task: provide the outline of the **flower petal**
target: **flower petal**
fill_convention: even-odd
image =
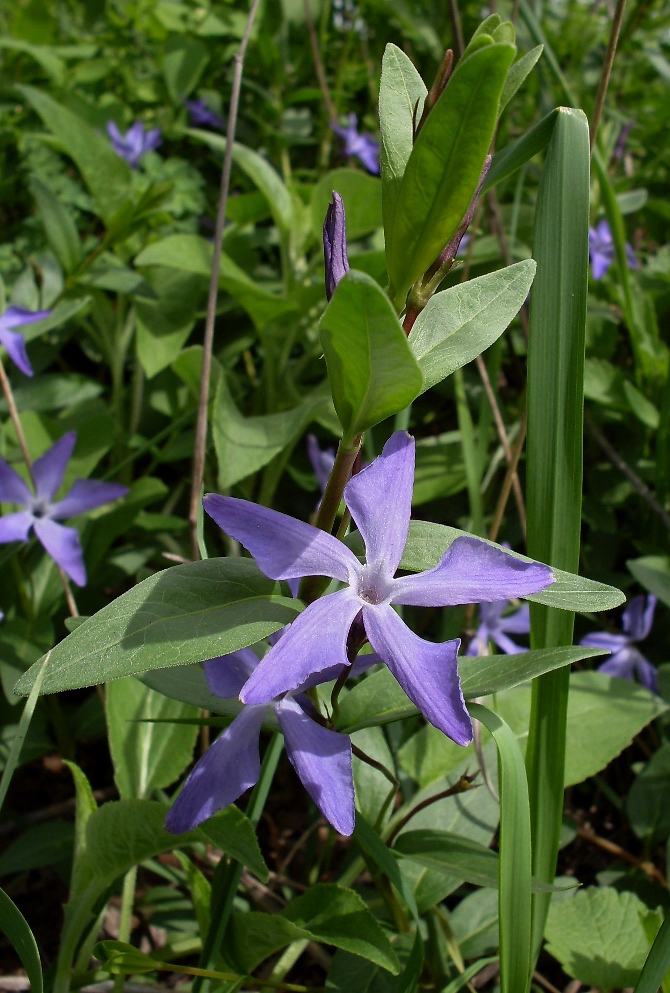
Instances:
[[[64,435],[33,464],[33,474],[35,481],[37,497],[50,503],[61,485],[69,461],[75,446],[77,437],[76,432],[70,431]]]
[[[635,659],[633,654],[636,650],[626,646],[614,654],[602,664],[598,666],[598,671],[603,672],[609,675],[633,681],[634,677],[634,669]]]
[[[7,502],[27,506],[31,504],[33,500],[33,495],[27,484],[9,464],[4,459],[0,458],[0,502]]]
[[[472,725],[461,691],[457,665],[457,653],[460,643],[459,639],[437,644],[425,641],[412,633],[389,604],[363,608],[364,624],[371,644],[387,665],[405,692],[428,721],[458,744],[466,745],[472,741]]]
[[[266,707],[244,709],[196,764],[187,779],[180,793],[166,817],[165,826],[168,831],[178,834],[192,829],[232,803],[257,782],[260,774],[260,762],[258,740],[266,709]]]
[[[514,598],[538,592],[555,581],[549,566],[535,562],[525,562],[477,538],[461,536],[454,540],[438,564],[433,569],[392,581],[395,591],[390,599],[392,603],[421,606],[443,606]]]
[[[75,529],[63,526],[47,518],[33,519],[35,532],[40,542],[51,557],[78,586],[84,586],[86,582],[86,571],[78,533]]]
[[[348,590],[342,590],[323,597],[311,604],[293,621],[285,635],[270,649],[251,676],[240,694],[240,699],[247,704],[266,704],[283,693],[299,689],[313,674],[328,670],[333,666],[347,665],[346,646],[349,629],[360,609],[360,600]]]
[[[25,340],[21,333],[0,328],[0,342],[5,348],[9,356],[16,366],[26,375],[32,377],[34,373],[27,354]]]
[[[306,790],[329,822],[343,835],[352,835],[355,823],[355,804],[352,765],[351,741],[348,736],[322,727],[310,718],[294,699],[285,696],[276,706],[276,714],[284,737],[287,754]]]
[[[602,631],[589,633],[580,640],[580,646],[602,649],[614,653],[618,652],[627,647],[629,643],[629,639],[626,635],[607,632]]]
[[[627,606],[622,615],[622,626],[631,641],[640,641],[647,637],[650,632],[657,602],[657,597],[651,594],[646,598],[640,595],[633,598]]]
[[[84,480],[78,479],[74,483],[69,492],[63,499],[52,506],[50,512],[50,516],[55,519],[63,519],[81,514],[101,506],[124,496],[128,493],[128,488],[122,485],[95,480]]]
[[[33,518],[29,511],[21,511],[0,517],[0,543],[5,543],[15,541],[27,541],[28,533],[33,523]]]
[[[349,583],[362,567],[353,553],[332,535],[289,516],[244,500],[209,493],[203,500],[204,509],[225,532],[240,542],[254,557],[260,569],[273,580],[285,580],[312,575],[323,575]]]
[[[631,651],[634,655],[634,666],[639,680],[646,688],[655,693],[658,693],[658,681],[656,668],[636,649],[632,647]]]
[[[508,633],[525,634],[530,633],[530,609],[528,603],[524,603],[515,613],[501,618],[499,624],[501,630]]]
[[[396,572],[406,543],[409,526],[414,476],[415,452],[414,440],[403,430],[393,434],[384,446],[381,455],[360,472],[349,480],[344,491],[344,499],[365,542],[368,567],[373,570],[383,563],[384,573],[390,577]]]
[[[528,648],[517,644],[500,629],[491,632],[491,637],[495,644],[506,654],[515,654],[528,652]]]
[[[246,681],[257,666],[259,661],[258,657],[251,648],[244,648],[232,653],[203,662],[206,679],[209,690],[214,694],[225,699],[237,697]]]
[[[0,328],[4,331],[36,322],[50,316],[52,312],[51,310],[37,311],[33,311],[13,305],[8,307],[0,317]]]

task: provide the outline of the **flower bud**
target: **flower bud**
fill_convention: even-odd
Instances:
[[[326,296],[330,300],[338,283],[349,269],[346,241],[346,223],[345,212],[342,198],[337,192],[333,191],[333,199],[328,208],[323,230]]]

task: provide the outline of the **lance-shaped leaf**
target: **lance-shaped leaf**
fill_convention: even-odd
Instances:
[[[393,289],[392,296],[397,307],[402,307],[407,290],[433,263],[463,218],[474,194],[492,138],[497,118],[499,99],[516,49],[512,44],[485,44],[458,67],[426,121],[415,143],[407,164],[399,191],[392,228],[386,231],[387,268]]]
[[[389,298],[372,278],[361,272],[351,270],[340,281],[321,321],[321,338],[327,363],[334,404],[342,426],[345,440],[350,439],[407,406],[422,390],[422,375]]]
[[[148,578],[89,618],[52,650],[44,676],[41,692],[50,693],[92,685],[147,670],[200,661],[226,654],[255,643],[294,619],[298,602],[274,594],[277,588],[249,559],[216,558],[166,569]],[[16,695],[27,694],[40,670],[38,661],[15,686]]]
[[[527,296],[537,267],[534,260],[525,260],[500,270],[448,288],[432,297],[415,322],[409,337],[409,342],[424,377],[423,390],[427,390],[473,359],[497,340],[519,310]]]

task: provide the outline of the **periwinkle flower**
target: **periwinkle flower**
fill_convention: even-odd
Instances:
[[[196,126],[202,125],[220,128],[224,128],[224,123],[221,117],[213,110],[209,107],[204,99],[197,99],[193,100],[185,100],[184,103],[189,113],[191,123]]]
[[[597,282],[603,278],[614,260],[614,245],[612,233],[607,221],[603,219],[593,228],[589,227],[589,253],[592,269],[593,277]],[[627,242],[625,246],[628,267],[634,270],[637,266],[637,261],[631,247]]]
[[[636,675],[642,684],[653,692],[657,692],[658,685],[656,669],[634,645],[646,638],[650,632],[657,602],[657,597],[651,594],[646,599],[641,595],[632,599],[622,614],[623,633],[619,634],[602,631],[589,634],[581,639],[580,644],[587,647],[599,648],[611,652],[610,657],[598,667],[598,671],[632,681]]]
[[[344,151],[346,155],[357,157],[369,172],[378,175],[380,171],[379,160],[379,143],[368,133],[359,134],[357,128],[357,117],[355,113],[350,113],[348,117],[349,122],[347,126],[331,123],[331,128],[344,142]]]
[[[166,818],[165,827],[174,834],[188,831],[233,802],[258,781],[260,773],[259,738],[261,727],[273,709],[283,735],[288,756],[306,790],[326,818],[341,834],[350,835],[354,830],[355,813],[351,742],[349,737],[324,727],[313,719],[315,712],[310,700],[303,692],[288,694],[260,705],[246,706],[195,765]],[[223,698],[236,697],[249,677],[259,665],[259,658],[252,649],[248,648],[203,663],[210,692]],[[325,678],[336,678],[340,670],[336,667]],[[269,638],[271,643],[279,641],[279,635]]]
[[[27,376],[33,376],[33,370],[27,355],[24,337],[21,333],[12,329],[33,323],[50,316],[52,310],[32,311],[16,306],[9,306],[0,317],[0,342],[5,348],[9,356],[18,368]]]
[[[437,607],[526,596],[545,588],[555,580],[550,569],[541,563],[525,562],[474,537],[458,536],[434,568],[415,575],[395,577],[408,536],[414,473],[414,440],[401,430],[389,438],[380,456],[347,482],[343,497],[364,541],[367,560],[363,565],[350,549],[332,535],[280,513],[243,500],[211,494],[204,498],[205,511],[229,534],[245,546],[265,574],[278,581],[316,575],[327,576],[348,585],[309,604],[245,683],[239,698],[247,704],[263,704],[302,685],[310,677],[335,664],[347,665],[347,637],[354,622],[361,622],[371,646],[427,720],[461,745],[472,741],[472,727],[460,687],[457,664],[458,639],[435,645],[413,634],[392,607],[396,605]]]
[[[133,169],[137,168],[142,157],[148,152],[157,148],[162,142],[160,128],[151,129],[145,132],[143,122],[136,122],[122,135],[114,121],[108,121],[106,128],[114,151],[130,165]]]
[[[530,624],[529,605],[525,602],[515,613],[504,615],[505,610],[509,607],[509,600],[503,600],[489,603],[481,603],[479,609],[479,626],[466,651],[466,656],[488,655],[489,640],[493,641],[501,651],[507,654],[525,653],[528,649],[515,643],[507,634],[528,634],[530,630]]]
[[[15,541],[27,541],[31,528],[47,553],[79,587],[86,584],[86,572],[78,532],[73,528],[62,526],[58,521],[84,513],[124,496],[128,491],[126,486],[94,480],[76,480],[67,495],[61,500],[54,502],[55,495],[60,487],[76,442],[76,431],[66,434],[34,462],[32,469],[36,490],[34,494],[26,483],[4,459],[0,458],[0,501],[21,505],[23,510],[0,517],[0,544]]]
[[[332,201],[328,206],[323,228],[323,235],[326,296],[329,301],[332,297],[336,286],[350,268],[348,260],[346,238],[346,217],[343,202],[339,193],[332,191]]]

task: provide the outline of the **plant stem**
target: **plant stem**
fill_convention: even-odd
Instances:
[[[132,915],[137,878],[138,866],[134,866],[125,874],[122,889],[121,906],[118,930],[118,940],[129,944],[132,925]],[[120,974],[114,977],[114,993],[123,993],[124,987],[124,976]]]
[[[590,126],[590,147],[592,153],[595,146],[603,109],[612,69],[627,0],[617,0],[614,16],[612,22],[608,44],[603,65]]]
[[[223,858],[216,867],[212,884],[211,907],[211,918],[212,924],[204,942],[200,962],[200,968],[211,970],[215,968],[232,910],[233,903],[243,868],[240,863],[232,859],[226,862]],[[246,811],[247,816],[255,828],[259,822],[283,747],[283,737],[277,733],[271,739],[264,756],[259,779],[252,792]],[[192,993],[207,993],[209,983],[198,978],[193,984]]]
[[[203,347],[203,358],[200,383],[200,390],[193,463],[193,474],[189,518],[191,530],[192,552],[195,561],[200,557],[198,534],[198,511],[203,483],[207,436],[207,427],[211,366],[221,253],[232,164],[232,158],[245,54],[256,13],[259,5],[259,0],[252,0],[244,32],[239,49],[234,58],[234,70],[229,109],[225,150],[216,223],[213,260],[209,290]]]

